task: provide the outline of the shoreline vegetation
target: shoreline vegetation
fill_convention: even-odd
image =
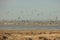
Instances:
[[[60,26],[60,21],[27,21],[24,20],[20,21],[0,21],[0,25],[16,25],[29,26]]]

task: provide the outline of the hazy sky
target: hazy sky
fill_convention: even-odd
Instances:
[[[60,20],[60,0],[0,0],[0,20],[4,20],[2,19],[9,20],[17,20],[17,19],[20,15],[20,19],[23,20],[23,19],[26,20],[40,20],[43,19],[41,20],[46,19],[44,20],[48,19],[52,19],[52,20],[56,18],[54,17],[58,17]]]

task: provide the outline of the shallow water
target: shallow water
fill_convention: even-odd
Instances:
[[[14,26],[0,26],[0,30],[46,30],[44,29],[48,30],[46,29],[51,30],[60,30],[60,26],[18,26],[12,25]]]

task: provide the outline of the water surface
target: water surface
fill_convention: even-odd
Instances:
[[[48,30],[46,29],[51,30],[60,30],[60,26],[17,26],[13,25],[11,26],[0,26],[0,30],[46,30],[44,29]]]

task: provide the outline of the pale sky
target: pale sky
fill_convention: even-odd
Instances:
[[[50,20],[52,20],[50,19],[55,20],[55,17],[59,17],[57,18],[60,19],[60,0],[0,0],[0,20],[17,20],[17,19],[20,15],[20,20],[44,20],[42,19],[47,20],[45,19]]]

